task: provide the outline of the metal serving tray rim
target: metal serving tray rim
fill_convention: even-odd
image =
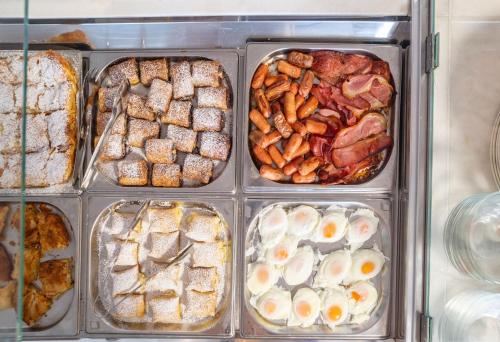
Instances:
[[[220,337],[231,338],[235,335],[235,317],[237,313],[235,305],[236,297],[236,284],[237,270],[239,233],[237,227],[238,212],[237,199],[233,197],[227,197],[216,195],[209,197],[197,197],[183,198],[181,194],[158,195],[154,194],[150,196],[141,195],[132,196],[113,194],[104,196],[89,193],[85,199],[84,236],[88,237],[85,248],[87,254],[82,257],[87,260],[86,268],[82,271],[85,278],[85,299],[84,329],[88,335],[95,337],[102,336],[123,337],[141,335],[146,335],[150,338],[156,336],[165,338],[165,336],[188,338],[199,338],[204,336],[214,338]],[[231,239],[231,251],[232,255],[230,295],[225,311],[214,325],[205,330],[198,331],[191,333],[187,331],[156,331],[119,329],[108,324],[93,313],[94,303],[91,299],[90,286],[93,279],[91,273],[92,257],[90,247],[92,243],[89,239],[94,233],[96,219],[112,204],[119,201],[139,201],[147,199],[159,201],[201,202],[219,211],[228,222]],[[97,199],[104,201],[106,205],[104,209],[100,206],[98,212],[89,213],[90,202]],[[101,327],[91,327],[92,319],[100,322]],[[219,333],[210,333],[214,329],[227,331]],[[225,322],[228,326],[219,326]]]
[[[332,42],[312,42],[296,40],[288,42],[279,41],[275,42],[247,42],[246,49],[244,83],[243,87],[241,122],[240,126],[242,139],[240,150],[245,168],[242,177],[242,190],[247,193],[270,192],[276,191],[293,193],[298,192],[315,191],[323,193],[343,193],[366,192],[370,193],[393,192],[397,184],[399,164],[400,135],[400,123],[402,96],[403,67],[402,56],[404,52],[400,45],[395,44]],[[344,185],[296,184],[280,183],[264,179],[260,176],[257,168],[251,157],[248,145],[248,118],[250,94],[250,83],[255,69],[261,61],[280,51],[293,49],[334,50],[352,52],[361,52],[374,55],[388,62],[393,76],[396,94],[391,113],[391,125],[390,129],[393,140],[393,147],[389,157],[384,161],[384,165],[375,175],[367,181],[359,184]],[[397,51],[397,57],[394,52],[388,50]]]
[[[206,58],[219,61],[230,83],[230,87],[232,92],[232,102],[231,137],[232,143],[230,155],[227,160],[225,168],[219,176],[208,184],[197,187],[159,187],[147,186],[145,187],[123,186],[112,184],[97,172],[89,187],[86,191],[90,193],[113,191],[118,191],[122,193],[132,193],[143,192],[154,193],[159,195],[168,194],[205,192],[210,193],[227,193],[232,194],[236,192],[236,175],[238,144],[239,138],[237,134],[238,130],[239,102],[238,89],[239,85],[238,81],[239,71],[239,56],[236,49],[152,49],[138,50],[130,49],[128,50],[96,50],[91,52],[89,56],[89,71],[93,68],[99,69],[99,75],[105,70],[107,66],[115,61],[128,57],[195,57]],[[85,165],[86,167],[91,155],[91,146],[93,137],[90,133],[86,142]]]

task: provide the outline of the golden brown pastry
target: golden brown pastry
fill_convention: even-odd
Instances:
[[[183,317],[186,318],[196,320],[200,320],[207,317],[213,317],[216,312],[216,292],[199,292],[192,290],[187,290],[186,295],[186,304],[185,308],[183,312]]]
[[[178,125],[186,128],[190,127],[191,122],[190,117],[191,105],[191,101],[179,101],[175,100],[170,103],[169,109],[166,114],[162,114],[161,119],[162,123]]]
[[[107,137],[107,141],[103,145],[101,153],[99,157],[102,160],[118,160],[124,158],[126,154],[125,138],[121,135],[116,134],[112,134]]]
[[[223,118],[223,114],[221,110],[216,108],[193,108],[193,131],[221,131],[223,127],[224,123]]]
[[[70,237],[63,220],[60,215],[51,213],[46,215],[45,221],[38,224],[38,229],[40,236],[40,242],[42,250],[42,255],[55,249],[60,249],[67,248],[70,243]]]
[[[153,122],[145,120],[139,119],[131,119],[129,122],[128,145],[135,147],[144,147],[145,141],[152,138],[157,138],[160,132],[160,124],[157,122]]]
[[[115,304],[113,308],[113,316],[119,319],[124,320],[139,318],[144,316],[145,310],[144,295],[140,294],[133,294],[129,295],[120,295],[115,297],[114,300]]]
[[[118,87],[113,87],[109,88],[105,87],[100,87],[98,91],[98,108],[99,112],[104,112],[111,111],[113,107],[114,99],[119,96],[119,91]]]
[[[147,100],[146,105],[150,108],[157,113],[163,112],[164,113],[168,110],[172,96],[172,85],[169,83],[160,79],[154,79],[151,84],[149,91]]]
[[[173,140],[175,144],[175,148],[179,151],[183,152],[190,153],[195,149],[196,143],[197,133],[190,129],[185,128],[174,125],[169,125],[167,129],[167,137],[172,140]]]
[[[181,320],[181,314],[179,297],[173,296],[159,296],[153,298],[149,300],[148,304],[151,310],[154,323],[179,323]]]
[[[7,284],[2,287],[0,287],[0,310],[8,309],[10,308],[14,308],[16,305],[15,301],[16,299],[17,282],[15,281],[9,281]]]
[[[130,82],[130,86],[139,83],[139,74],[138,69],[137,62],[135,58],[130,58],[121,62],[108,67],[108,79],[110,84],[114,86],[119,85],[122,80],[126,79]]]
[[[153,163],[170,164],[174,163],[176,158],[176,153],[174,141],[170,139],[167,138],[163,139],[150,139],[146,141],[145,146],[145,150],[146,156],[149,162]]]
[[[150,86],[153,80],[157,78],[168,82],[168,64],[165,58],[159,58],[159,59],[139,61],[140,75],[140,79],[142,84],[146,86]]]
[[[1,204],[0,207],[0,238],[2,235],[3,231],[7,224],[7,218],[9,211],[9,205],[5,204]]]
[[[110,112],[98,112],[96,119],[96,133],[98,137],[103,134],[105,128],[107,123],[110,119],[113,113]],[[127,120],[125,114],[120,114],[116,119],[110,133],[113,134],[125,135],[127,132]]]
[[[198,107],[204,108],[205,107],[210,107],[217,108],[223,110],[228,110],[228,95],[227,88],[223,87],[207,87],[205,88],[197,88],[197,99]]]
[[[127,105],[127,114],[131,117],[151,121],[155,120],[155,114],[150,108],[146,106],[146,100],[140,96],[135,94],[130,93],[128,96]]]
[[[142,160],[138,160],[136,161],[122,161],[118,163],[118,180],[119,184],[123,185],[132,186],[143,186],[147,185],[148,181],[148,167],[146,161]]]
[[[176,100],[192,98],[194,94],[194,86],[193,84],[190,65],[188,61],[181,61],[183,62],[174,63],[171,67],[171,74],[173,85],[173,96]]]
[[[152,185],[156,187],[180,187],[181,183],[181,170],[179,164],[154,164],[152,174]]]
[[[23,299],[23,320],[27,325],[32,326],[50,309],[52,304],[52,300],[43,295],[41,291],[33,285],[29,285],[25,287]]]
[[[73,261],[71,257],[66,259],[50,260],[40,263],[39,277],[42,284],[42,290],[44,295],[48,298],[56,298],[73,287],[72,273],[73,265]]]
[[[231,144],[229,136],[225,134],[216,132],[204,132],[201,134],[200,145],[200,155],[207,158],[225,161],[228,157],[230,149]]]
[[[183,169],[183,178],[196,181],[201,183],[208,184],[212,176],[213,170],[213,162],[209,159],[193,154],[187,154],[184,160]]]
[[[33,283],[38,277],[40,260],[42,255],[39,248],[34,248],[28,247],[30,248],[25,248],[24,253],[24,278],[25,284]],[[16,254],[15,259],[14,268],[11,277],[14,279],[18,280],[19,276],[19,254]]]
[[[216,61],[204,60],[200,60],[192,62],[192,82],[195,87],[219,87],[221,74],[219,70],[220,63]]]

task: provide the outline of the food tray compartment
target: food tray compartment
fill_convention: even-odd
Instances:
[[[83,70],[83,59],[81,51],[73,50],[61,50],[54,48],[53,50],[64,57],[71,65],[74,69],[76,77],[77,86],[75,103],[76,109],[76,118],[75,149],[74,160],[72,173],[67,182],[45,187],[32,187],[26,188],[26,192],[33,195],[51,193],[51,194],[76,193],[78,189],[79,165],[81,165],[83,143],[80,138],[82,130],[82,114],[81,106],[82,98]],[[0,195],[20,195],[20,188],[0,188]],[[0,50],[0,57],[7,55],[13,52],[22,54],[23,50]],[[41,52],[50,51],[45,48],[42,50],[30,50],[29,57]],[[19,178],[22,176],[19,172]]]
[[[86,330],[88,334],[110,336],[145,335],[171,336],[194,337],[223,337],[228,338],[234,336],[234,317],[236,313],[234,306],[234,295],[235,291],[237,230],[235,225],[236,219],[236,201],[232,199],[214,198],[209,199],[199,198],[190,199],[157,197],[152,198],[150,208],[156,207],[160,205],[180,204],[183,208],[184,214],[181,226],[185,223],[187,213],[195,211],[207,212],[208,210],[215,213],[226,222],[227,236],[228,237],[224,286],[224,293],[218,305],[215,316],[193,323],[172,324],[168,323],[151,323],[151,313],[146,302],[146,316],[149,322],[124,322],[114,318],[105,307],[106,298],[102,296],[98,285],[100,268],[99,251],[99,235],[105,221],[113,209],[117,205],[121,206],[120,211],[138,212],[143,204],[147,202],[147,198],[130,197],[126,198],[116,197],[95,197],[90,195],[86,204],[85,224],[87,228],[86,233],[88,237],[87,256],[88,264],[87,275]],[[180,238],[181,244],[180,250],[187,244],[188,240],[182,231]],[[183,277],[183,293],[181,297],[181,305],[185,298],[186,286],[185,271]],[[149,217],[146,211],[144,218]]]
[[[309,191],[313,190],[323,192],[364,192],[368,193],[379,192],[390,192],[397,184],[397,173],[399,162],[398,154],[399,148],[399,130],[401,101],[402,63],[403,50],[400,46],[379,44],[303,43],[287,43],[281,42],[263,43],[247,43],[244,87],[242,129],[243,142],[240,147],[245,167],[243,171],[243,188],[245,192],[277,191],[284,192]],[[260,64],[267,61],[276,59],[293,50],[307,52],[325,50],[362,54],[388,62],[392,74],[395,93],[393,102],[388,120],[388,133],[392,136],[393,144],[391,153],[385,152],[385,159],[374,176],[360,184],[335,185],[279,183],[261,177],[258,169],[252,158],[249,142],[249,133],[250,121],[248,115],[250,110],[251,92],[250,86],[255,71]]]
[[[51,250],[42,255],[41,262],[49,260],[72,258],[72,277],[73,283],[72,288],[53,300],[51,308],[33,326],[29,327],[23,322],[23,336],[34,338],[45,336],[64,336],[69,337],[77,335],[79,330],[79,319],[80,279],[81,271],[80,256],[81,250],[80,245],[81,237],[80,233],[81,229],[81,200],[77,197],[66,195],[58,198],[52,197],[28,196],[25,203],[44,204],[49,205],[49,211],[60,216],[67,230],[70,241],[68,248]],[[20,207],[20,203],[4,197],[0,201],[0,205],[8,204],[10,208],[7,218],[7,225],[4,231],[4,238],[2,242],[14,263],[13,255],[19,252],[19,233],[10,223],[15,211]],[[8,337],[15,328],[17,315],[13,308],[0,311],[0,325],[4,328],[0,329],[0,336]],[[41,284],[39,279],[33,283],[41,290]]]
[[[279,198],[269,199],[245,198],[243,206],[243,230],[240,237],[241,249],[240,267],[241,271],[240,278],[241,285],[240,304],[240,334],[245,337],[254,338],[309,338],[314,339],[331,338],[356,339],[382,339],[390,337],[391,315],[391,302],[395,292],[393,288],[393,275],[395,271],[396,257],[392,244],[393,230],[393,207],[390,200],[370,198],[353,201],[344,197],[336,199],[324,200],[305,199],[300,202],[295,201],[291,202]],[[320,210],[335,205],[347,209],[348,214],[359,208],[366,208],[372,210],[379,219],[377,232],[359,248],[371,248],[376,245],[386,258],[385,264],[379,274],[370,280],[378,291],[378,300],[367,321],[360,324],[342,324],[332,330],[325,325],[317,324],[307,328],[299,327],[290,327],[282,323],[274,323],[261,316],[249,300],[252,295],[247,288],[248,265],[257,260],[257,253],[253,253],[256,248],[259,235],[257,229],[259,219],[261,213],[277,205],[282,206],[285,210],[302,205],[308,205]],[[345,237],[339,241],[332,243],[313,242],[309,240],[300,240],[298,246],[309,245],[314,249],[318,248],[320,252],[325,254],[345,247]],[[312,285],[313,279],[311,275],[305,283],[293,286],[288,285],[281,277],[276,285],[292,292],[292,299],[297,289]],[[316,268],[313,268],[312,275],[319,269],[319,262],[316,258]]]
[[[103,81],[107,67],[115,63],[131,57],[141,60],[160,58],[166,58],[174,60],[185,60],[192,61],[201,59],[218,60],[224,73],[221,81],[226,85],[229,91],[228,108],[225,112],[224,128],[221,132],[231,135],[231,149],[226,161],[216,161],[214,165],[214,175],[211,181],[207,185],[172,187],[165,188],[152,186],[128,187],[120,185],[97,170],[88,187],[89,191],[104,191],[120,189],[122,191],[175,192],[191,192],[195,191],[212,192],[223,192],[230,193],[235,192],[236,172],[236,153],[237,137],[236,116],[238,112],[237,84],[238,66],[238,56],[236,52],[231,50],[157,50],[149,51],[94,52],[90,54],[89,70],[95,70],[99,71],[97,78],[98,83]],[[93,140],[96,135],[95,118],[97,111],[97,97],[96,95],[91,115],[87,120],[91,134],[89,134],[86,143],[86,169],[90,160],[93,149]],[[161,137],[166,136],[166,124],[161,124]],[[177,162],[182,166],[179,157],[185,153],[177,152]]]

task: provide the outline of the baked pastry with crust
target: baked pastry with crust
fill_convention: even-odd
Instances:
[[[40,248],[29,247],[24,249],[24,278],[25,284],[33,283],[38,277],[40,260],[42,255],[41,254]],[[19,276],[19,263],[20,261],[19,254],[16,254],[15,258],[14,267],[12,273],[11,278],[18,280]]]
[[[111,111],[113,107],[114,99],[119,96],[119,87],[109,87],[111,88],[104,87],[100,87],[98,91],[98,108],[99,112],[104,112]]]
[[[118,86],[123,79],[128,79],[130,85],[134,85],[139,83],[139,74],[138,69],[137,62],[135,58],[129,58],[121,62],[113,65],[107,68],[108,74],[108,79],[109,83],[113,86]]]
[[[171,164],[175,162],[176,156],[176,151],[174,141],[168,138],[162,139],[150,139],[146,141],[145,146],[145,153],[148,160],[151,163]]]
[[[139,62],[140,76],[141,83],[146,86],[150,86],[153,80],[157,78],[168,82],[168,66],[166,58],[158,58],[160,59],[148,60],[144,60]]]
[[[148,304],[151,310],[153,322],[156,323],[179,323],[181,320],[181,314],[179,297],[173,296],[167,296],[163,295],[163,296],[154,297],[149,300]]]
[[[184,160],[183,169],[183,178],[206,184],[208,184],[213,173],[213,162],[209,159],[200,156],[195,154],[187,154]]]
[[[129,93],[127,101],[127,114],[131,117],[139,119],[144,119],[150,121],[155,120],[155,114],[150,108],[146,106],[146,100],[140,96],[135,94]]]
[[[71,148],[66,151],[62,152],[58,152],[55,150],[50,154],[49,159],[47,163],[47,180],[48,184],[52,185],[61,184],[67,182],[73,174],[75,155],[75,149]]]
[[[200,155],[209,158],[223,161],[227,160],[229,153],[231,144],[230,137],[225,134],[217,132],[204,132],[201,134],[200,145]]]
[[[200,320],[209,317],[215,316],[216,312],[216,292],[199,292],[192,290],[188,290],[186,293],[186,305],[183,312],[183,317],[189,320]]]
[[[216,108],[193,108],[193,131],[221,131],[224,125],[223,114],[221,110]]]
[[[160,123],[139,119],[131,119],[129,122],[128,143],[130,146],[144,148],[145,141],[152,138],[157,138],[160,132]]]
[[[2,287],[0,287],[0,310],[8,309],[11,308],[15,308],[16,306],[15,300],[16,296],[15,296],[17,288],[17,282],[15,281],[8,281],[7,284]]]
[[[20,154],[8,155],[0,154],[0,188],[16,188],[20,187],[21,183],[21,158]]]
[[[112,286],[112,295],[115,296],[122,294],[126,294],[131,293],[137,287],[144,282],[143,275],[141,275],[139,271],[139,267],[137,265],[122,271],[116,272],[115,271],[111,272]],[[139,289],[133,292],[140,292]]]
[[[4,154],[19,153],[21,148],[21,142],[20,127],[21,117],[17,113],[1,114],[0,117],[0,153]]]
[[[185,128],[174,125],[169,125],[167,129],[167,137],[174,141],[177,150],[183,152],[190,153],[195,149],[196,143],[197,133],[190,129]]]
[[[128,268],[137,265],[138,261],[138,243],[129,241],[119,242],[119,251],[114,264],[113,267],[116,270]]]
[[[164,270],[160,270],[156,272],[146,281],[145,288],[145,292],[150,293],[161,293],[180,296],[182,294],[183,286],[183,282],[181,278],[183,271],[183,266],[178,264],[176,265],[172,265]]]
[[[66,259],[50,260],[41,263],[39,273],[40,280],[42,284],[42,290],[44,295],[48,298],[56,298],[58,297],[73,287],[72,273],[73,265],[73,261],[71,257]]]
[[[96,119],[96,132],[97,136],[102,135],[104,131],[108,121],[112,118],[112,112],[98,112]],[[115,121],[110,133],[114,134],[127,135],[127,117],[123,114],[119,114]]]
[[[152,185],[158,187],[180,187],[181,183],[181,170],[179,164],[154,164],[152,174]]]
[[[151,246],[149,254],[150,258],[156,261],[166,261],[171,258],[176,256],[179,251],[179,231],[174,232],[165,234],[154,232],[150,234],[150,240]]]
[[[214,267],[187,267],[187,290],[193,290],[199,292],[211,292],[216,290],[219,279],[216,268]]]
[[[48,136],[50,143],[50,148],[55,149],[59,152],[62,152],[76,149],[76,117],[70,114],[65,110],[61,110],[50,113],[52,114],[46,116],[47,122]]]
[[[132,320],[143,317],[146,311],[145,306],[144,295],[140,294],[130,294],[126,295],[119,295],[114,298],[114,306],[112,311],[115,318],[126,321],[128,320]]]
[[[15,111],[15,105],[14,88],[11,84],[0,82],[0,113],[11,113]],[[0,81],[4,81],[2,70],[2,59],[0,59]],[[4,66],[7,68],[9,66]]]
[[[26,153],[37,152],[41,150],[48,149],[49,145],[48,124],[45,115],[36,115],[26,114]]]
[[[171,66],[171,74],[173,85],[173,96],[176,100],[192,98],[194,94],[194,86],[193,84],[190,65],[188,61],[183,61],[181,62],[174,63]]]
[[[170,103],[169,108],[167,112],[161,116],[161,122],[167,124],[172,124],[188,128],[191,123],[190,116],[191,106],[191,101],[179,101],[175,100]]]
[[[124,136],[116,134],[108,135],[107,141],[104,143],[100,157],[101,160],[118,160],[124,158],[126,154],[125,140]]]
[[[197,99],[198,107],[210,107],[217,108],[223,110],[228,110],[228,93],[226,87],[206,87],[204,88],[197,88]]]
[[[122,161],[118,163],[118,180],[119,184],[123,185],[134,186],[143,186],[147,185],[148,181],[148,167],[146,161],[142,160],[137,160],[135,161]]]
[[[24,292],[23,299],[23,321],[29,326],[33,325],[50,309],[52,304],[52,300],[46,297],[38,288],[33,285],[27,285]]]
[[[222,241],[218,241],[216,242],[208,242],[204,243],[196,242],[193,243],[193,253],[192,257],[193,263],[193,267],[216,267],[220,265],[225,261],[226,251],[226,247]]]
[[[59,214],[48,213],[43,221],[39,221],[38,225],[38,229],[40,236],[40,243],[42,250],[42,255],[55,249],[60,249],[67,248],[70,243],[70,237],[62,218]]]
[[[216,239],[220,232],[222,228],[220,219],[217,215],[194,212],[187,217],[186,222],[186,237],[196,241],[207,242],[212,242]]]
[[[0,205],[0,239],[1,237],[4,229],[7,225],[7,218],[10,208],[9,210],[9,205],[2,205],[4,204]]]
[[[148,208],[149,232],[169,233],[177,231],[180,229],[180,224],[183,216],[181,207],[163,208]]]
[[[39,152],[29,153],[26,154],[26,185],[29,187],[44,187],[48,186],[47,173],[47,165],[50,154],[50,150],[43,150]]]
[[[220,64],[218,61],[206,60],[199,60],[191,63],[192,67],[192,82],[195,87],[219,87],[221,74],[219,70]]]
[[[169,83],[160,79],[154,79],[151,84],[149,91],[147,100],[146,105],[150,108],[157,113],[163,112],[164,113],[168,110],[172,96],[172,85]]]

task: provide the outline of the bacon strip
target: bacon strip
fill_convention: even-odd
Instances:
[[[359,162],[366,158],[392,146],[392,138],[384,133],[379,133],[373,137],[359,141],[352,145],[346,147],[332,150],[332,161],[337,168],[345,167]]]
[[[311,69],[319,78],[328,82],[334,84],[340,79],[352,74],[365,74],[370,72],[372,67],[373,61],[370,57],[354,54],[345,55],[345,54],[333,51],[317,51],[310,54],[314,57]]]
[[[384,116],[378,113],[368,113],[355,125],[347,128],[341,129],[336,136],[333,145],[334,148],[342,148],[353,144],[359,141],[368,137],[385,131],[387,126],[386,120]]]

